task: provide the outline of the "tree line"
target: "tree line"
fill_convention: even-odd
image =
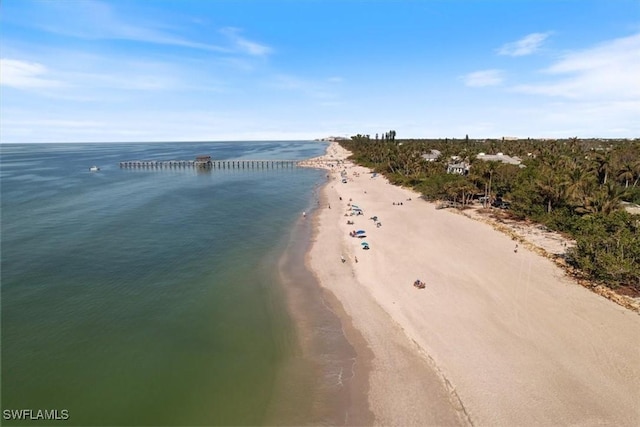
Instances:
[[[395,140],[395,130],[392,138],[373,139],[368,135],[358,135],[340,143],[353,153],[352,160],[386,176],[392,183],[413,188],[428,200],[447,200],[462,208],[480,198],[488,203],[499,199],[509,203],[509,214],[517,218],[531,220],[568,235],[576,240],[576,246],[568,251],[568,261],[593,279],[613,288],[622,288],[640,294],[640,216],[631,214],[624,209],[626,203],[640,204],[640,140],[612,140],[568,138],[555,140],[523,139],[512,141],[498,139],[476,140],[466,137],[461,139],[415,139]],[[502,153],[520,158],[523,162],[519,165],[483,160],[477,156],[481,153],[492,154]],[[447,167],[454,162],[465,166],[465,174],[447,173]],[[439,157],[426,160],[423,154],[440,152]]]

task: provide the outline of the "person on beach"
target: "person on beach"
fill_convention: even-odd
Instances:
[[[303,212],[303,217],[306,217],[306,212]]]
[[[346,262],[346,260],[342,254],[341,256],[341,262],[344,263]]]
[[[358,260],[356,255],[354,258],[356,263],[358,263]]]

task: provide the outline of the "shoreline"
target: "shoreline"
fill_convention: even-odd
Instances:
[[[567,423],[633,425],[640,421],[640,410],[635,406],[640,399],[640,355],[634,344],[640,335],[640,317],[577,285],[558,266],[525,246],[514,254],[512,238],[477,220],[435,209],[435,205],[422,201],[414,191],[390,185],[383,176],[373,177],[369,170],[345,160],[348,152],[332,142],[323,160],[334,160],[335,167],[310,160],[309,166],[327,168],[331,180],[321,189],[328,202],[318,212],[318,232],[306,261],[322,286],[334,294],[374,354],[367,398],[377,425],[394,424],[421,425],[498,424],[519,425]],[[361,251],[358,240],[347,235],[352,229],[366,229],[371,250]],[[363,216],[344,217],[350,199],[365,211]],[[417,276],[428,284],[421,291],[410,285]],[[382,224],[378,229],[369,218],[376,214]],[[342,184],[339,170],[347,170],[347,183]],[[347,219],[353,219],[355,224],[346,226]],[[401,375],[410,364],[409,375]]]
[[[303,217],[296,221],[278,265],[280,287],[278,293],[285,301],[292,330],[290,342],[286,345],[293,350],[290,358],[283,363],[276,380],[274,392],[264,425],[372,425],[373,415],[369,410],[366,393],[370,361],[372,357],[358,332],[350,324],[346,315],[334,295],[322,288],[313,274],[307,267],[305,259],[317,232],[316,220],[319,210],[312,206]]]
[[[343,222],[341,209],[337,209],[340,201],[331,191],[336,181],[330,172],[330,178],[321,190],[321,205],[314,216],[316,233],[306,259],[307,266],[314,274],[321,286],[336,297],[338,311],[344,313],[342,319],[359,331],[364,340],[355,345],[358,356],[372,352],[373,356],[366,393],[368,397],[368,404],[375,417],[374,423],[367,425],[471,425],[463,406],[454,389],[435,365],[433,360],[428,358],[415,341],[406,336],[402,326],[389,315],[368,292],[362,292],[354,266],[355,253],[346,248],[344,240],[334,238],[334,229],[338,222]],[[327,168],[326,163],[318,163],[311,160],[308,166]],[[343,254],[349,260],[342,264],[340,258]],[[343,164],[342,160],[336,159],[336,164]]]

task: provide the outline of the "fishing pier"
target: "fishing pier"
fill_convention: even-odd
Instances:
[[[136,160],[119,162],[120,168],[139,169],[183,169],[187,168],[210,169],[290,169],[302,166],[312,166],[311,161],[307,160],[284,160],[270,159],[266,160],[252,159],[230,160],[214,160],[209,156],[199,156],[194,160],[170,160],[166,161],[148,160]],[[314,163],[338,163],[335,161],[313,160]]]

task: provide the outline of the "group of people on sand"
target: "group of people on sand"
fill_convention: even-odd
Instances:
[[[416,279],[416,280],[413,284],[413,286],[419,289],[424,289],[426,286],[426,284],[418,279]]]

